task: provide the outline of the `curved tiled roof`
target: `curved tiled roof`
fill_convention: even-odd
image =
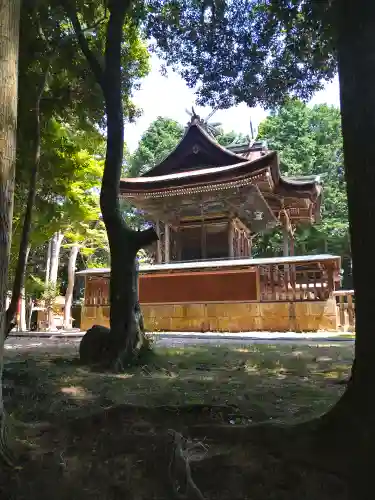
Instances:
[[[212,137],[208,134],[200,124],[198,120],[194,120],[189,126],[184,136],[172,152],[157,165],[143,175],[143,177],[152,177],[168,175],[174,173],[180,173],[186,171],[198,170],[205,166],[218,167],[232,165],[244,162],[244,157],[229,150],[222,146]]]
[[[273,183],[275,187],[275,192],[285,195],[307,198],[314,200],[320,195],[321,189],[319,184],[316,179],[289,179],[281,175],[279,167],[278,156],[276,152],[269,152],[256,159],[244,161],[244,157],[240,157],[241,161],[231,165],[203,168],[190,171],[179,172],[153,176],[149,175],[136,178],[125,178],[120,181],[120,191],[122,195],[139,195],[164,190],[171,191],[191,187],[199,188],[199,186],[204,187],[208,184],[223,184],[246,178],[262,175],[271,175]]]

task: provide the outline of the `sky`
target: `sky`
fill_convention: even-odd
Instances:
[[[211,108],[201,108],[194,106],[195,100],[194,91],[188,88],[184,81],[180,76],[169,69],[166,76],[161,75],[161,62],[156,56],[152,56],[151,63],[151,72],[142,82],[140,90],[134,92],[134,103],[143,110],[142,116],[133,124],[127,124],[125,131],[125,141],[131,153],[135,150],[142,135],[153,121],[159,116],[171,118],[184,125],[189,121],[189,116],[185,109],[191,110],[192,106],[203,119],[210,113]],[[213,116],[211,121],[221,123],[225,132],[233,130],[246,134],[250,134],[250,118],[255,128],[267,116],[267,112],[260,107],[249,108],[244,104],[225,110],[218,110]],[[311,104],[325,103],[339,106],[339,90],[337,76],[333,81],[327,84],[324,89],[316,94],[311,101]]]

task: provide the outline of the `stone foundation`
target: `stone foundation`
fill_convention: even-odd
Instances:
[[[325,301],[282,302],[208,303],[184,304],[171,305],[165,304],[141,305],[144,317],[146,331],[204,332],[230,332],[237,333],[247,331],[273,331],[277,332],[290,331],[302,332],[327,331],[337,331],[338,325],[336,301],[332,298]],[[86,330],[95,324],[109,326],[109,307],[91,306],[82,308],[81,330]]]

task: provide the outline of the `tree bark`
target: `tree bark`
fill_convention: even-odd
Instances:
[[[69,329],[72,327],[71,310],[73,298],[73,292],[74,288],[75,276],[76,262],[79,251],[79,246],[74,244],[71,248],[70,253],[68,265],[68,283],[66,292],[65,296],[64,319],[64,329]]]
[[[125,0],[112,0],[108,2],[109,16],[106,33],[105,61],[103,69],[89,47],[76,13],[66,1],[62,2],[73,24],[80,46],[88,61],[103,92],[107,121],[107,147],[100,199],[100,204],[109,242],[111,261],[110,292],[110,327],[108,353],[108,362],[116,367],[121,368],[139,354],[144,340],[139,311],[140,310],[135,291],[134,282],[136,278],[135,263],[138,250],[158,240],[155,230],[133,231],[127,227],[121,213],[119,198],[119,186],[122,168],[124,143],[124,126],[122,92],[121,49],[123,34],[123,26],[127,10],[133,3]]]
[[[53,239],[49,239],[48,243],[46,261],[45,280],[45,285],[48,285],[50,278],[51,257],[52,240]]]
[[[64,236],[62,232],[58,230],[53,236],[51,246],[50,269],[49,283],[56,284],[57,282],[59,263],[60,254],[61,246]]]
[[[6,299],[8,284],[8,272],[11,234],[16,154],[17,110],[18,86],[18,61],[19,39],[20,0],[1,0],[0,5],[0,132],[0,376],[2,378],[4,341],[6,332]],[[11,463],[12,459],[6,445],[6,423],[2,393],[2,383],[0,383],[0,455],[7,463]]]
[[[350,438],[352,447],[345,441],[349,453],[354,453],[358,470],[366,471],[372,461],[375,441],[375,414],[373,408],[373,397],[375,338],[372,292],[375,281],[375,267],[373,263],[373,246],[372,229],[375,216],[375,144],[373,139],[375,135],[375,2],[371,0],[343,0],[337,2],[338,58],[342,123],[344,146],[344,154],[348,199],[350,235],[352,250],[354,287],[356,296],[356,330],[355,359],[352,369],[352,375],[343,396],[330,412],[323,417],[322,424],[328,428],[330,437],[339,433]]]

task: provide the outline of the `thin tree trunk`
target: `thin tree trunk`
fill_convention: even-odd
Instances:
[[[21,292],[24,285],[27,262],[30,246],[30,236],[32,220],[32,215],[36,194],[37,179],[40,162],[41,150],[41,135],[40,112],[40,103],[45,88],[49,67],[49,61],[47,67],[44,73],[35,98],[34,119],[34,136],[32,141],[33,147],[33,157],[34,161],[31,172],[27,203],[25,212],[19,251],[12,292],[12,297],[10,305],[7,311],[7,324],[6,335],[8,336],[15,324],[15,319],[17,307]]]
[[[49,278],[49,284],[55,286],[57,285],[57,281],[60,255],[61,246],[64,236],[62,232],[58,230],[53,236],[51,244],[50,274]],[[48,330],[56,330],[56,326],[54,318],[53,305],[53,300],[51,300],[47,306],[47,314]]]
[[[54,234],[52,241],[51,250],[50,273],[49,282],[56,285],[57,281],[59,264],[61,245],[64,237],[63,232],[59,231]]]
[[[64,329],[68,329],[72,327],[71,310],[72,306],[75,277],[76,262],[79,251],[79,246],[74,244],[71,248],[70,253],[68,265],[68,283],[66,292],[65,296],[64,319]]]
[[[17,114],[18,84],[18,59],[19,37],[20,0],[1,0],[0,5],[0,145],[0,375],[2,380],[4,343],[6,331],[6,298],[8,286],[8,270],[11,239],[16,152]],[[6,423],[2,392],[2,381],[0,379],[0,456],[9,464],[12,460],[6,445]]]
[[[31,324],[33,309],[33,301],[32,297],[30,297],[28,302],[27,313],[27,330],[30,331],[31,329]]]
[[[138,312],[139,307],[134,286],[135,276],[135,261],[138,250],[153,243],[157,238],[154,228],[143,231],[133,231],[127,227],[121,213],[119,201],[119,186],[123,161],[124,131],[121,61],[121,48],[123,33],[123,26],[127,10],[133,3],[125,0],[112,0],[108,5],[110,15],[107,27],[104,69],[90,49],[81,27],[76,11],[72,9],[70,2],[62,1],[72,22],[79,43],[104,94],[107,122],[107,147],[100,199],[101,209],[108,236],[111,260],[110,295],[110,327],[108,351],[109,362],[120,367],[137,355],[143,343],[143,332]]]
[[[33,205],[33,200],[29,208],[30,195],[26,211],[22,237],[21,238],[18,260],[14,279],[11,300],[6,313],[6,339],[17,323],[17,314],[19,303],[22,298],[22,292],[24,298],[24,287],[27,264],[30,251],[29,238],[29,234],[31,227],[31,217],[28,221],[27,213],[30,207],[30,217]],[[35,185],[34,187],[34,194],[35,192]],[[25,233],[29,233],[26,236]]]
[[[25,290],[24,286],[21,290],[20,299],[20,314],[19,325],[19,329],[21,332],[25,332],[27,328],[26,327],[26,301]]]
[[[50,278],[51,259],[52,239],[53,238],[49,239],[47,251],[46,263],[45,280],[45,285],[48,285]]]

